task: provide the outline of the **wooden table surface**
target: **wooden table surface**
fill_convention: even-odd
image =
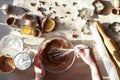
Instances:
[[[45,16],[39,11],[37,11],[37,7],[41,7],[46,9],[46,10],[45,14],[49,14],[52,13],[51,17],[54,18],[57,16],[59,19],[59,21],[57,21],[58,24],[55,32],[60,32],[64,33],[69,40],[70,40],[73,45],[76,45],[81,43],[91,45],[94,49],[96,59],[100,69],[102,75],[104,79],[105,80],[110,80],[106,71],[105,67],[99,54],[96,48],[96,45],[92,36],[93,35],[84,35],[81,31],[82,26],[85,24],[85,21],[81,19],[81,18],[77,16],[78,14],[78,10],[82,9],[84,7],[92,10],[93,12],[94,8],[92,4],[92,2],[95,0],[71,0],[73,1],[67,0],[27,0],[0,0],[0,6],[1,6],[6,3],[16,7],[16,10],[12,12],[8,15],[4,15],[1,11],[0,14],[0,38],[1,40],[4,36],[12,33],[12,31],[9,27],[11,26],[6,25],[6,21],[5,23],[6,18],[10,16],[14,16],[18,19],[21,19],[22,14],[23,14],[19,8],[26,8],[30,10],[29,14],[31,14],[41,16],[42,19]],[[76,58],[74,63],[71,68],[67,71],[65,72],[56,74],[52,73],[46,71],[46,75],[45,80],[85,80],[91,80],[91,75],[89,66],[84,63],[81,59],[78,59]],[[35,76],[33,67],[33,63],[30,68],[26,70],[22,71],[21,71],[17,69],[13,72],[9,74],[4,74],[0,73],[0,80],[34,80],[34,76]],[[111,12],[112,7],[113,9],[113,3],[112,5],[111,0],[102,0],[106,7],[105,11],[102,15],[95,15],[92,17],[96,20],[98,20],[105,25],[107,28],[108,24],[109,24],[119,20],[119,16],[117,15],[113,15]],[[36,38],[32,36],[28,36],[30,37],[27,37],[26,41],[25,41],[27,45],[36,50],[38,50],[40,43],[45,39],[41,38]],[[71,36],[73,32],[73,29],[75,29],[77,34],[80,35],[76,38],[72,38]],[[36,5],[35,6],[31,6],[30,3],[36,3]],[[45,5],[42,5],[44,4],[39,2],[41,1],[45,1]],[[77,3],[74,7],[73,4],[74,2],[78,2]],[[71,14],[66,14],[67,11],[71,12]],[[66,4],[67,6],[65,7],[61,5]],[[58,6],[56,6],[55,2],[57,2]],[[66,17],[63,19],[59,17],[61,17]],[[50,11],[49,8],[52,7],[52,8]],[[56,11],[56,13],[53,13],[53,11]],[[104,14],[106,12],[108,13]],[[73,20],[73,21],[71,20],[72,18]],[[65,23],[65,25],[62,24]],[[112,16],[112,20],[111,18]],[[31,39],[32,37],[32,41]],[[54,31],[53,32],[54,34]]]

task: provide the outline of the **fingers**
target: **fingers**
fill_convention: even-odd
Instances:
[[[80,58],[80,54],[76,53],[78,54],[76,54],[77,58]]]
[[[86,56],[90,56],[90,49],[84,49],[84,52]]]
[[[42,74],[44,74],[44,69],[41,62],[39,55],[39,53],[37,53],[35,57],[34,64],[35,73]]]
[[[38,67],[40,66],[41,62],[39,55],[39,54],[38,52],[35,56],[34,61],[34,65]]]
[[[76,54],[77,58],[88,56],[89,56],[90,50],[91,49],[85,47],[89,47],[88,46],[80,44],[81,45],[78,45],[74,47]]]
[[[40,57],[41,54],[39,52],[35,55],[34,64],[35,76],[35,80],[44,80],[42,79],[45,75],[45,71],[42,65]]]
[[[80,58],[80,56],[84,56],[84,50],[79,48],[76,48],[75,50],[77,58]]]
[[[35,66],[34,65],[35,72],[41,74],[42,74],[42,69]]]

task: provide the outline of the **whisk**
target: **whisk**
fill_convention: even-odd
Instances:
[[[56,59],[64,56],[71,53],[76,53],[74,48],[70,49],[57,48],[55,48],[51,49],[48,53],[50,58]],[[90,47],[88,46],[84,48],[79,48],[82,49],[88,49]]]

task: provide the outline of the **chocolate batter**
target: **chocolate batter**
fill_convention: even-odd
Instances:
[[[41,53],[42,53],[41,59],[44,67],[49,71],[53,72],[62,71],[68,68],[71,63],[72,63],[74,58],[74,54],[72,53],[67,55],[60,58],[55,59],[48,56],[53,55],[52,53],[48,53],[49,51],[50,50],[54,48],[72,48],[72,46],[68,40],[60,37],[56,37],[51,39],[50,39],[43,42],[41,45],[42,49],[41,47],[42,51]]]
[[[3,55],[4,56],[0,56],[0,72],[5,72],[5,73],[13,71],[15,68],[13,58],[9,58]]]

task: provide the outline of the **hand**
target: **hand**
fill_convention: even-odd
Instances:
[[[75,50],[77,58],[80,58],[81,57],[84,62],[89,65],[93,64],[94,62],[93,50],[90,48],[85,48],[88,46],[80,44],[76,46],[75,45]]]
[[[44,68],[43,67],[38,53],[37,53],[34,60],[34,64],[35,74],[35,80],[44,80],[45,72]]]
[[[78,58],[81,57],[85,63],[89,65],[91,70],[92,78],[92,80],[103,80],[101,75],[100,72],[100,71],[97,64],[95,60],[95,58],[93,54],[93,49],[91,48],[86,48],[87,46],[81,44],[76,46],[75,45],[75,49],[74,47],[76,54],[76,55]]]

